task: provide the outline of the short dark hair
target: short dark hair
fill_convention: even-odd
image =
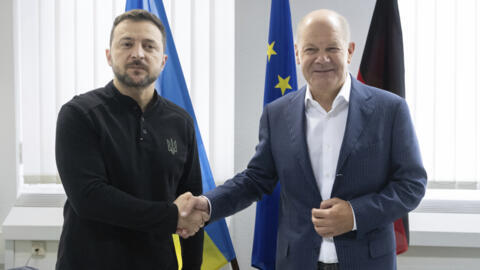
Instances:
[[[140,9],[134,9],[117,16],[114,20],[110,35],[110,47],[112,43],[114,31],[118,24],[125,20],[131,20],[135,22],[145,21],[149,21],[156,25],[160,31],[162,35],[162,44],[165,51],[166,45],[166,31],[164,26],[160,19],[155,15],[147,11]]]

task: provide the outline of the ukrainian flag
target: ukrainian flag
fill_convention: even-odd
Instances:
[[[203,183],[203,191],[205,192],[215,188],[214,180],[212,174],[198,127],[195,115],[181,67],[164,7],[161,0],[127,0],[126,5],[126,11],[134,9],[144,9],[154,14],[163,22],[166,32],[166,53],[168,57],[165,67],[156,83],[156,87],[160,95],[175,103],[186,110],[195,122],[195,126],[199,157]],[[202,269],[209,270],[214,270],[220,268],[236,257],[225,221],[224,219],[211,223],[205,227],[204,246],[203,260]],[[178,236],[174,235],[174,240],[179,260],[179,269],[182,264],[179,249],[179,243]]]
[[[292,91],[297,90],[297,83],[295,57],[293,46],[293,38],[289,0],[272,0],[271,5],[269,34],[267,47],[265,87],[264,88],[264,106],[278,98]],[[279,183],[271,195],[265,195],[261,201],[257,202],[255,230],[254,231],[254,240],[252,252],[252,260],[251,265],[259,269],[270,270],[275,270],[277,233],[278,229],[278,214],[280,190],[280,185]]]

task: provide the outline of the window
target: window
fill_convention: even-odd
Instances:
[[[109,35],[114,18],[125,10],[125,0],[107,0],[103,1],[85,0],[19,0],[14,3],[14,16],[16,79],[19,112],[20,170],[20,193],[63,194],[55,162],[55,131],[57,114],[62,105],[74,96],[107,84],[113,76],[105,56],[105,49],[109,47]],[[234,77],[233,56],[226,56],[233,46],[234,10],[234,2],[210,1],[200,4],[190,0],[174,1],[164,1],[182,66],[206,149],[217,178],[224,179],[233,173],[233,93]]]
[[[75,95],[85,92],[105,84],[111,79],[111,72],[105,58],[105,48],[108,48],[108,36],[113,18],[124,10],[125,1],[114,0],[110,1],[86,1],[22,0],[15,3],[16,65],[16,86],[19,102],[20,121],[19,126],[21,191],[26,192],[44,192],[63,193],[56,168],[54,152],[56,117],[61,106]]]
[[[473,0],[447,0],[443,1],[427,0],[417,1],[399,0],[400,14],[402,22],[405,54],[406,78],[406,98],[411,110],[420,144],[422,155],[428,174],[430,188],[463,189],[480,189],[480,79],[480,55],[478,51],[480,44],[480,2]]]

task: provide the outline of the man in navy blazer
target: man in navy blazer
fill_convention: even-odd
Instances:
[[[252,202],[260,200],[264,194],[272,192],[279,180],[281,185],[276,262],[276,269],[342,269],[381,270],[396,269],[395,238],[392,223],[416,207],[425,193],[426,175],[422,162],[416,137],[405,100],[389,92],[365,85],[350,76],[347,71],[355,46],[350,40],[349,27],[345,18],[335,12],[327,10],[316,10],[304,17],[299,25],[295,47],[296,58],[308,85],[265,106],[260,122],[259,139],[255,154],[245,170],[215,189],[191,201],[196,208],[210,211],[212,220],[231,215],[249,206]]]

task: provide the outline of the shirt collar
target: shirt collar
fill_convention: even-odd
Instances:
[[[117,89],[113,83],[113,80],[106,85],[106,88],[110,90],[114,97],[122,104],[130,108],[134,111],[137,112],[141,112],[140,106],[137,103],[134,99],[126,95],[124,95]],[[152,99],[147,106],[145,112],[143,113],[148,113],[148,111],[150,111],[157,107],[160,102],[160,99],[158,94],[156,90],[155,89]]]
[[[348,105],[351,89],[351,78],[349,73],[347,73],[345,81],[336,97],[335,98],[332,105],[332,109],[336,107],[341,101],[345,101]],[[307,85],[305,97],[305,106],[307,109],[307,107],[310,102],[317,101],[314,100],[309,87],[307,83]]]

